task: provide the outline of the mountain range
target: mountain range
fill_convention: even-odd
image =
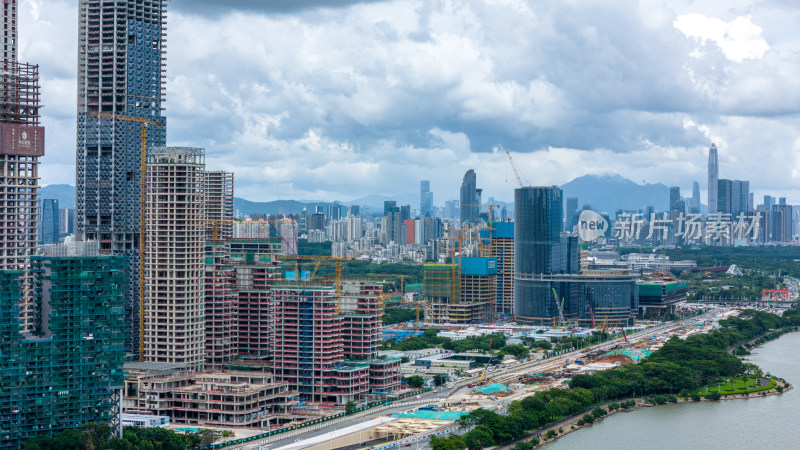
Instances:
[[[594,210],[613,214],[616,209],[637,210],[652,206],[659,210],[667,210],[669,205],[669,187],[661,183],[654,184],[648,183],[642,185],[618,175],[584,175],[560,186],[564,192],[564,197],[577,197],[579,209],[588,204]],[[300,213],[304,208],[310,212],[315,211],[315,207],[329,202],[313,201],[281,200],[265,202],[258,202],[235,197],[234,208],[238,218],[253,214],[287,214]],[[383,201],[394,200],[399,205],[409,204],[413,207],[418,207],[419,196],[409,194],[394,196],[384,196],[372,194],[349,201],[340,202],[345,206],[358,205],[362,206],[362,214],[381,214],[383,210]],[[75,187],[70,185],[50,185],[40,188],[40,199],[58,199],[60,208],[75,208]],[[503,206],[513,210],[513,204],[495,201]]]

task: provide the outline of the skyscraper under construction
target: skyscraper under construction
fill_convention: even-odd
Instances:
[[[39,192],[38,173],[39,158],[44,155],[44,128],[39,125],[40,94],[38,66],[17,62],[17,0],[4,0],[2,4],[3,24],[2,33],[4,42],[0,92],[0,270],[19,270],[24,281],[23,290],[27,292],[30,279],[29,268],[29,258],[37,245],[38,215],[38,196]],[[31,306],[29,297],[26,293],[22,298],[22,328],[27,331],[32,326],[30,312]]]
[[[147,148],[164,146],[166,139],[166,120],[162,115],[162,105],[165,100],[166,0],[80,0],[79,9],[77,153],[77,188],[76,234],[78,239],[99,240],[102,254],[126,256],[128,263],[128,290],[126,294],[126,325],[128,332],[126,347],[131,351],[139,348],[140,247],[145,155],[142,143]]]

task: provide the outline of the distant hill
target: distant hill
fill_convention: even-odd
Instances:
[[[266,202],[256,202],[234,197],[234,211],[240,217],[244,217],[253,214],[297,214],[302,212],[305,207],[307,211],[314,212],[315,206],[322,203],[308,203],[292,200],[281,200]]]
[[[59,208],[75,208],[76,192],[74,186],[63,184],[57,185],[50,185],[40,188],[40,200],[49,199],[56,199],[59,203]]]
[[[578,197],[578,210],[588,203],[596,211],[609,213],[613,217],[615,210],[620,209],[637,210],[652,206],[659,210],[664,211],[669,208],[669,187],[661,183],[641,185],[618,175],[586,175],[575,179],[561,186],[565,197]]]
[[[591,205],[594,210],[613,214],[616,209],[643,209],[648,206],[653,206],[659,210],[667,210],[669,201],[669,187],[661,183],[641,185],[617,175],[586,175],[577,178],[561,186],[564,192],[564,197],[577,197],[579,210],[585,204]],[[293,214],[300,213],[304,207],[310,212],[314,211],[316,206],[327,204],[323,202],[306,202],[291,200],[281,200],[265,202],[255,202],[235,197],[233,206],[240,217],[258,213],[265,214]],[[342,201],[343,205],[362,205],[362,214],[377,213],[382,214],[384,200],[396,200],[398,205],[411,204],[413,209],[418,207],[418,199],[409,194],[394,196],[384,196],[372,194],[348,202]],[[45,186],[40,189],[40,199],[58,199],[60,208],[75,208],[75,186],[61,184]],[[509,208],[509,213],[513,208],[513,203],[497,202]],[[484,198],[484,202],[489,200]]]

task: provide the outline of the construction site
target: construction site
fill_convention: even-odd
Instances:
[[[121,430],[120,412],[123,381],[124,333],[123,291],[125,282],[123,273],[125,260],[121,258],[99,256],[96,243],[59,244],[44,247],[43,254],[31,257],[31,270],[34,283],[32,309],[33,324],[30,332],[20,333],[19,304],[22,295],[21,272],[0,271],[0,301],[2,344],[1,368],[4,384],[0,390],[1,427],[0,448],[19,448],[21,439],[61,430],[77,428],[91,422],[109,423],[113,429]]]

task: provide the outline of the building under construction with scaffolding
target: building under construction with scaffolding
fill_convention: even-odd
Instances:
[[[234,200],[234,174],[231,172],[219,171],[205,171],[204,190],[204,207],[206,218],[206,239],[211,240],[223,240],[233,238]]]
[[[43,254],[31,257],[33,280],[33,326],[30,333],[20,333],[19,300],[22,294],[20,272],[0,271],[0,371],[3,381],[0,387],[0,448],[19,448],[22,439],[51,434],[62,430],[78,428],[87,423],[108,423],[115,434],[121,433],[121,401],[123,381],[124,333],[124,258],[99,256],[95,242],[45,246]]]
[[[272,287],[274,305],[272,351],[273,366],[276,379],[288,382],[303,400],[317,404],[343,405],[348,401],[363,401],[369,394],[385,395],[399,389],[399,360],[389,358],[377,359],[377,350],[382,310],[379,303],[380,283],[355,280],[343,281],[339,289],[334,283],[310,280],[279,282]]]
[[[515,258],[514,247],[514,222],[489,222],[487,228],[481,229],[480,234],[484,256],[497,259],[497,284],[496,299],[492,313],[499,317],[511,317],[513,313],[514,277],[514,262]]]
[[[423,301],[427,301],[426,320],[436,323],[473,324],[490,322],[492,307],[497,298],[497,263],[495,258],[458,258],[458,264],[425,264],[424,269],[424,278],[422,290]]]
[[[23,290],[26,294],[21,297],[22,330],[30,330],[32,323],[29,290],[30,286],[29,259],[36,247],[39,222],[39,179],[38,174],[39,158],[44,155],[45,130],[40,125],[40,82],[38,65],[19,63],[17,59],[17,26],[18,0],[5,0],[2,4],[3,23],[2,34],[4,40],[2,70],[0,76],[0,270],[19,270],[23,279]]]
[[[127,347],[133,353],[139,349],[140,255],[142,216],[141,196],[144,173],[143,148],[160,147],[166,145],[166,118],[161,115],[166,88],[166,0],[79,0],[78,83],[78,105],[76,163],[76,237],[80,240],[98,240],[102,254],[125,256],[128,260],[128,290],[126,294],[126,323],[128,332]],[[146,121],[156,125],[145,125],[139,121]]]

